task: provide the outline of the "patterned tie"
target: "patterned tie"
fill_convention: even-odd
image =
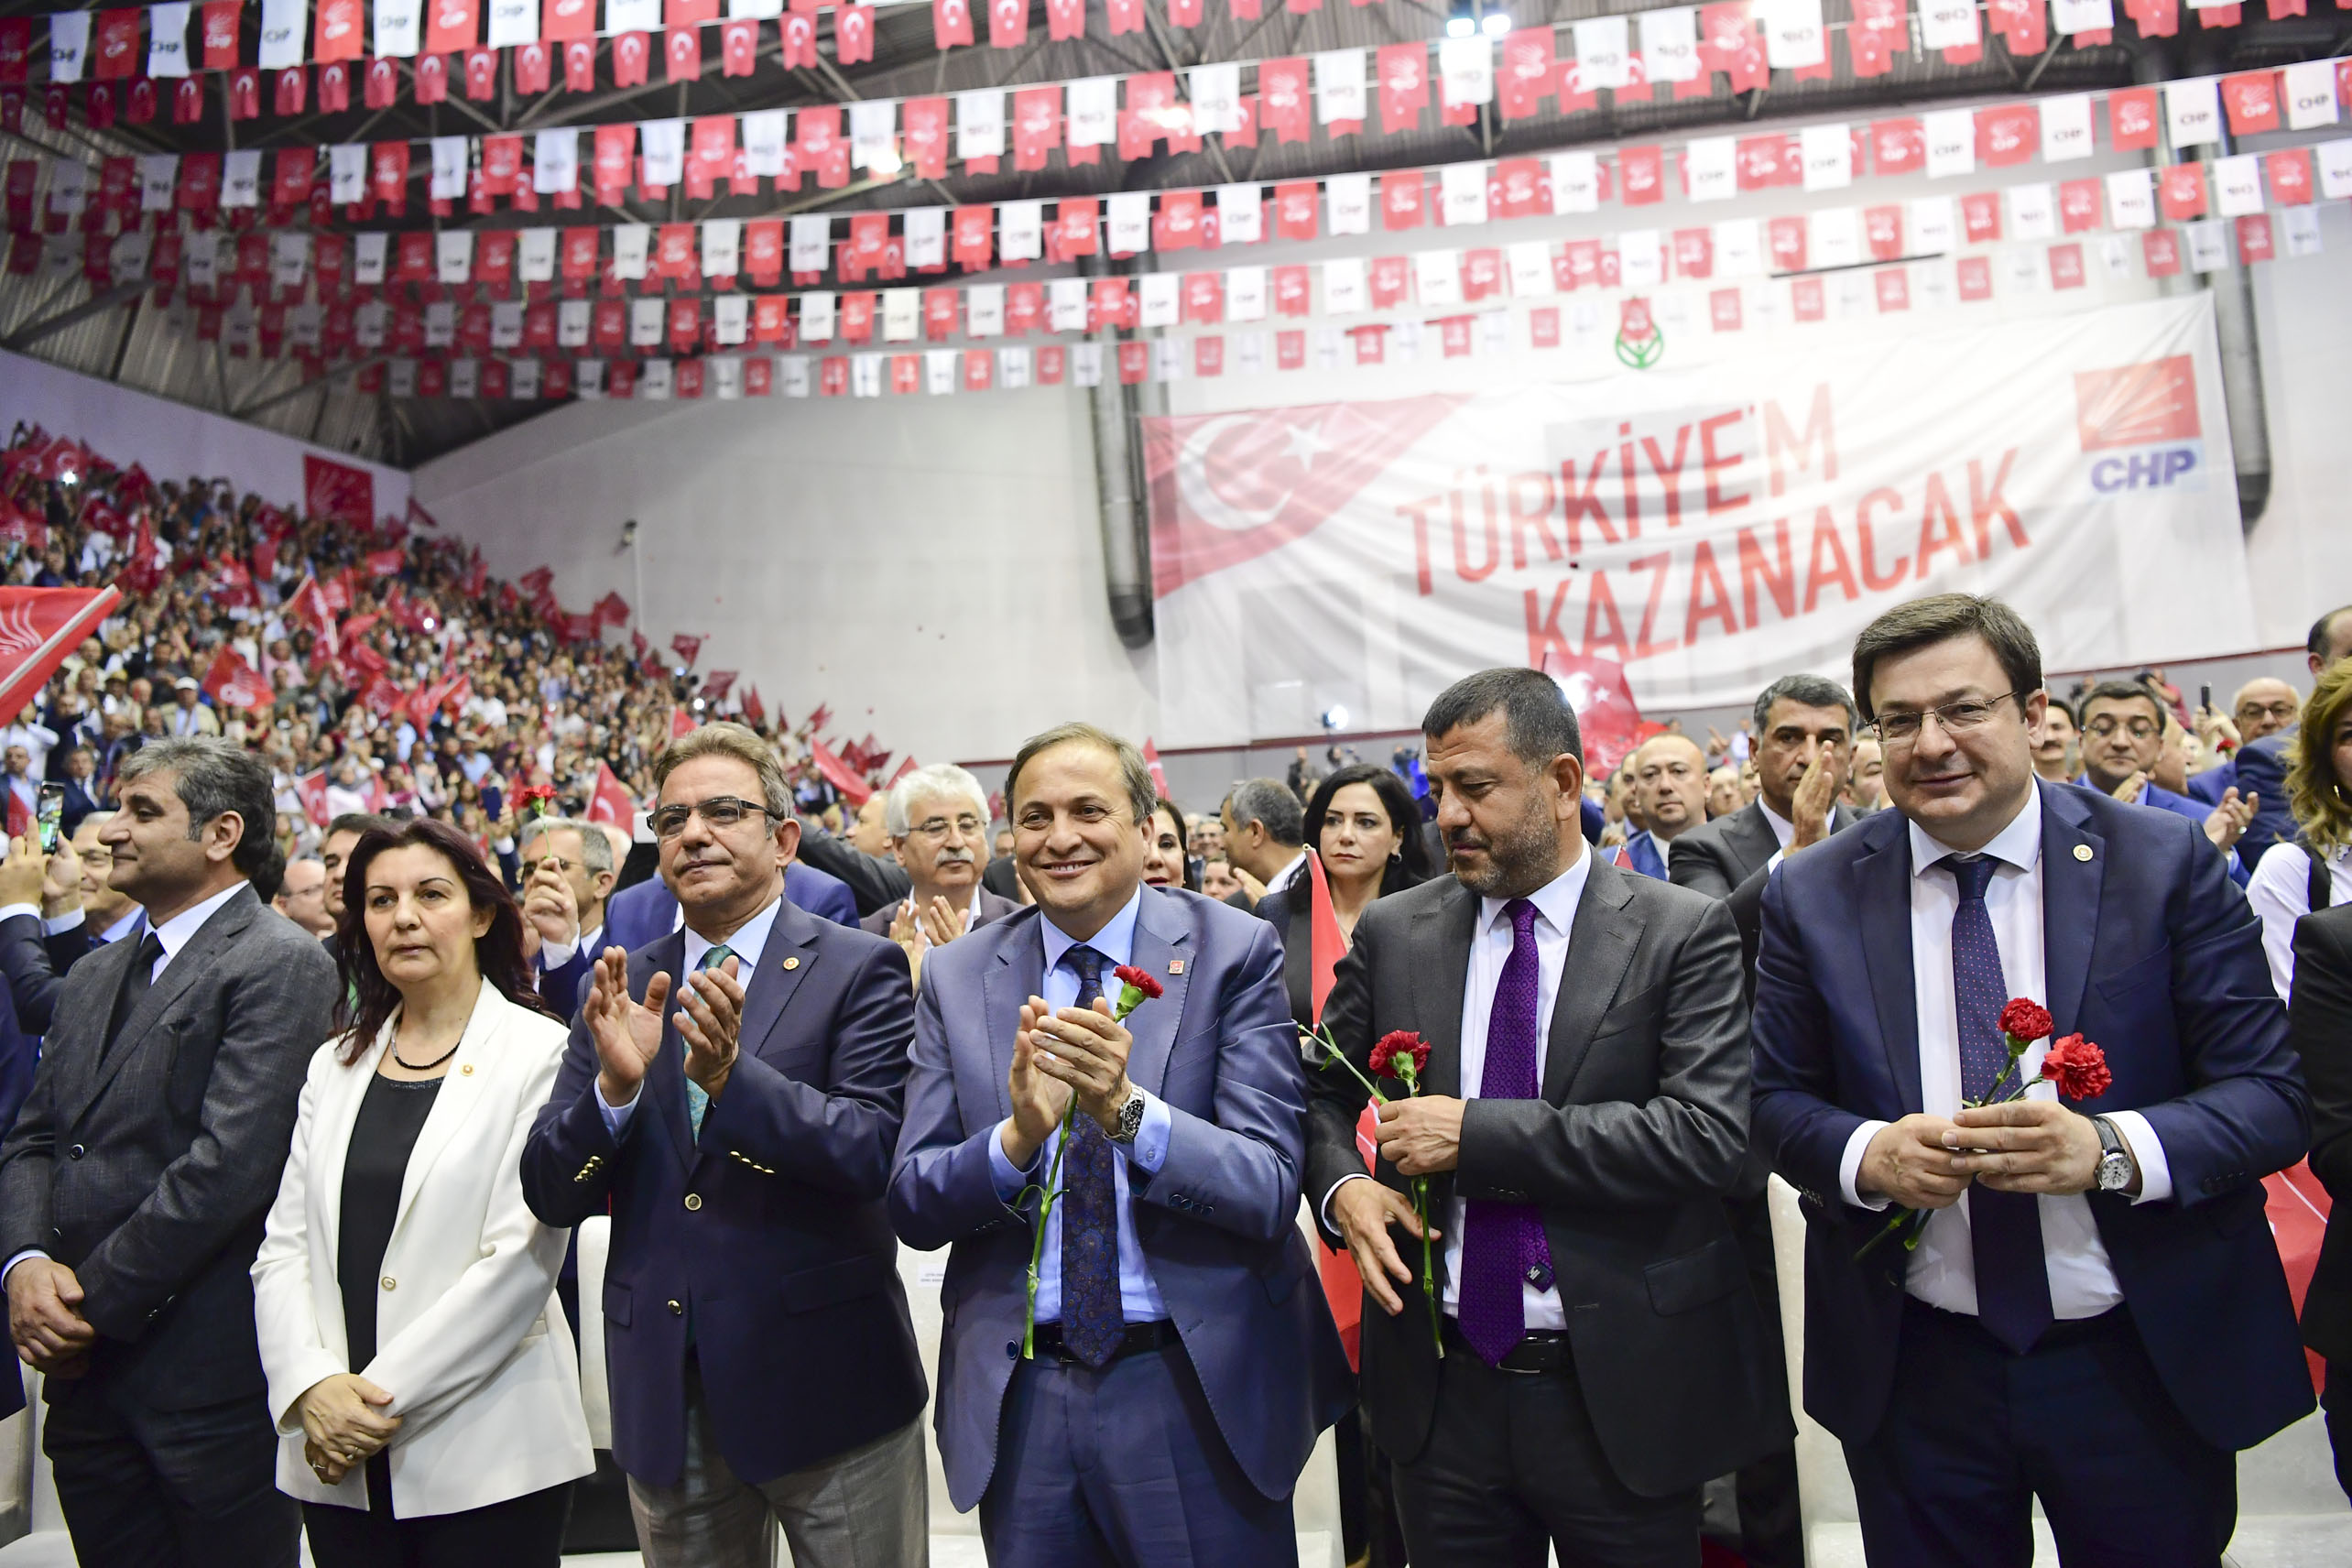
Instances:
[[[1460,1329],[1475,1351],[1491,1366],[1498,1364],[1526,1335],[1522,1283],[1548,1288],[1553,1276],[1537,1205],[1467,1200],[1458,1308]],[[1539,957],[1534,930],[1537,909],[1529,900],[1517,898],[1504,907],[1513,924],[1515,941],[1495,992],[1490,1013],[1480,1094],[1486,1099],[1533,1098],[1538,1094]]]
[[[119,987],[103,1044],[100,1061],[103,1065],[114,1048],[123,1029],[149,989],[156,963],[161,958],[163,951],[159,937],[150,929],[139,945]]]
[[[1967,1192],[1978,1315],[1984,1328],[2015,1354],[2028,1351],[2048,1328],[2053,1317],[2036,1196],[2029,1193],[2002,1192],[1976,1183]],[[1998,1019],[2009,997],[2001,959],[1984,895],[1999,863],[1989,857],[1950,857],[1938,863],[1952,874],[1960,895],[1951,931],[1955,994],[1964,1099],[1981,1100],[1999,1090],[2007,1067],[2007,1049]]]
[[[689,1076],[685,1081],[690,1123],[693,1135],[697,1140],[711,1099],[707,1093]],[[716,944],[708,950],[697,966],[698,971],[714,971],[729,958],[736,956],[732,950],[724,944]]]
[[[1115,1152],[1092,1116],[1077,1115],[1063,1158],[1061,1255],[1061,1321],[1065,1349],[1090,1368],[1099,1368],[1114,1356],[1123,1339],[1125,1322],[1119,1279]],[[1087,1006],[1101,995],[1102,954],[1083,943],[1069,950],[1062,960],[1079,975],[1078,1006]]]

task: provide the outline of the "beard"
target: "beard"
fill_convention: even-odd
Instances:
[[[1489,839],[1465,830],[1449,839],[1449,860],[1458,881],[1468,890],[1486,897],[1517,897],[1542,887],[1556,876],[1560,858],[1558,827],[1551,804],[1541,790],[1531,790],[1524,811]],[[1465,868],[1451,852],[1457,845],[1486,849],[1486,864],[1475,871]]]

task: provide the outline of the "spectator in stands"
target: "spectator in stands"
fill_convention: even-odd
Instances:
[[[880,858],[890,855],[890,837],[887,822],[888,792],[877,790],[858,806],[855,819],[846,836],[850,844],[865,854]]]
[[[1709,821],[1737,813],[1743,806],[1740,768],[1737,766],[1727,764],[1713,768],[1708,774],[1707,812]]]
[[[1236,785],[1221,806],[1220,813],[1228,860],[1258,884],[1259,898],[1288,887],[1302,869],[1302,798],[1279,780],[1259,777]]]
[[[1204,859],[1223,855],[1225,847],[1224,825],[1220,815],[1204,811],[1192,818],[1189,850],[1193,856]]]
[[[31,1094],[0,1149],[0,1239],[13,1338],[20,1358],[49,1375],[45,1444],[77,1557],[85,1563],[169,1564],[202,1561],[292,1568],[299,1552],[299,1514],[271,1485],[278,1438],[264,1402],[249,1270],[292,1136],[304,1066],[328,1031],[336,976],[320,945],[264,909],[247,879],[276,868],[268,774],[257,758],[215,737],[159,741],[125,767],[120,813],[104,825],[114,887],[144,905],[151,924],[137,944],[118,943],[76,965],[67,978]]]
[[[534,962],[539,996],[558,1017],[568,1021],[575,1011],[604,936],[606,903],[616,878],[612,840],[600,827],[568,818],[539,816],[519,830],[517,854],[525,877],[521,905],[524,920],[539,941]]]
[[[2310,1108],[2277,999],[2266,992],[2258,931],[2203,836],[2167,816],[2037,780],[2031,753],[2046,697],[2034,635],[1998,601],[1949,593],[1897,605],[1865,628],[1854,649],[1855,684],[1887,750],[1890,810],[1789,861],[1768,884],[1754,1021],[1754,1138],[1776,1171],[1803,1193],[1807,1224],[1806,1409],[1843,1441],[1869,1561],[1892,1564],[2025,1563],[2032,1555],[2032,1502],[2039,1497],[2064,1561],[2217,1563],[2236,1522],[2236,1456],[2314,1405],[2277,1249],[2262,1219],[2262,1178],[2303,1154]],[[2073,1035],[2103,1046],[2105,1070],[2063,1104],[2053,1084],[1997,1105],[1981,1102],[2039,1076],[2050,1042]],[[2015,1067],[1998,1042],[2015,996],[2049,1010],[2020,1032],[2049,1031]],[[1894,1218],[1919,1238],[1873,1247]]]
[[[1667,879],[1672,841],[1705,823],[1706,777],[1704,754],[1690,737],[1671,732],[1650,737],[1627,762],[1633,782],[1634,802],[1645,825],[1628,837],[1613,863],[1653,878]]]
[[[2233,759],[2240,795],[2259,800],[2252,822],[2244,836],[2241,859],[2259,861],[2273,844],[2293,839],[2296,831],[2285,782],[2289,749],[2294,743],[2294,731],[2279,731],[2241,746]],[[2314,680],[2352,656],[2352,604],[2325,614],[2314,623],[2307,635],[2307,664]]]
[[[1019,906],[982,887],[988,807],[977,779],[953,764],[937,764],[906,774],[880,799],[891,851],[909,880],[909,891],[900,899],[865,917],[859,923],[866,931],[892,939],[906,953],[916,985],[920,988],[922,960],[933,945],[954,940],[971,930],[1018,912]]]
[[[2169,811],[2196,822],[2206,838],[2227,855],[2251,820],[2256,802],[2241,800],[2235,789],[2226,790],[2221,804],[2211,809],[2153,782],[2162,742],[2168,713],[2157,694],[2140,682],[2114,681],[2096,683],[2082,701],[2084,777],[2076,782],[2126,802]]]
[[[2352,1497],[2352,906],[2341,904],[2297,921],[2294,937],[2295,967],[2301,977],[2290,1004],[2290,1039],[2308,1080],[2312,1106],[2311,1171],[2327,1191],[2334,1207],[2347,1207],[2347,1224],[2337,1226],[2332,1211],[2300,1316],[2303,1344],[2325,1361],[2325,1383],[2320,1397],[2334,1452],[2336,1480]]]
[[[1164,797],[1159,799],[1150,822],[1142,877],[1146,886],[1199,890],[1193,880],[1191,858],[1186,853],[1187,825],[1179,807]]]
[[[210,705],[202,702],[200,682],[192,676],[181,676],[173,682],[174,708],[168,717],[168,734],[177,737],[219,735],[222,731],[219,717]]]
[[[566,1032],[539,1005],[517,903],[474,846],[447,823],[416,821],[377,826],[354,845],[349,876],[364,895],[343,916],[344,1027],[311,1056],[295,1137],[252,1270],[260,1352],[279,1432],[277,1486],[300,1503],[318,1568],[369,1568],[387,1563],[557,1565],[570,1481],[594,1470],[570,1332],[552,1293],[569,1233],[539,1225],[524,1203],[518,1172],[522,1142],[557,1073]]]
[[[2292,1000],[2298,922],[2312,912],[2352,901],[2352,660],[2346,660],[2322,676],[2303,709],[2289,751],[2289,768],[2284,781],[2297,835],[2265,851],[2247,886],[2247,898],[2262,922],[2263,942],[2274,987],[2282,999]]]
[[[47,763],[51,750],[60,743],[60,735],[57,730],[39,721],[39,703],[29,703],[16,722],[0,730],[0,746],[11,751],[22,749],[26,757],[25,772],[35,780],[48,778]]]
[[[2262,676],[2242,685],[2234,698],[2229,717],[2199,711],[2197,734],[2210,753],[2225,746],[2232,750],[2292,728],[2296,724],[2301,702],[2295,688],[2283,680]],[[2225,756],[2217,764],[2192,774],[2186,793],[2210,806],[2218,806],[2225,791],[2238,783],[2235,758]]]
[[[325,909],[328,880],[322,862],[313,855],[291,859],[272,908],[314,937],[322,937],[333,930],[334,921]]]
[[[1846,784],[1841,797],[1860,817],[1870,814],[1885,807],[1883,750],[1878,741],[1867,734],[1857,737],[1853,746]]]

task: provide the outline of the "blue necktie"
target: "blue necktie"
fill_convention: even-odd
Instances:
[[[1488,1365],[1497,1365],[1526,1336],[1523,1282],[1548,1289],[1553,1274],[1537,1205],[1473,1199],[1466,1202],[1457,1317],[1465,1340]],[[1533,928],[1538,910],[1528,899],[1515,898],[1504,909],[1513,921],[1514,940],[1491,1006],[1479,1096],[1487,1099],[1533,1099],[1539,1093],[1537,1068],[1540,993],[1539,953]]]
[[[693,1136],[698,1139],[710,1101],[710,1095],[690,1077],[684,1080],[690,1122]],[[698,971],[716,971],[728,958],[736,956],[732,950],[724,944],[716,944],[708,950],[697,966]],[[678,999],[682,1007],[682,996]]]
[[[1089,1367],[1100,1368],[1116,1353],[1124,1336],[1125,1322],[1119,1279],[1115,1152],[1094,1119],[1082,1113],[1075,1116],[1062,1164],[1061,1262],[1061,1319],[1063,1343],[1068,1352]],[[1084,1007],[1101,996],[1102,954],[1083,943],[1069,950],[1062,959],[1079,976],[1078,1005]]]
[[[2015,1354],[2029,1351],[2049,1327],[2053,1316],[2036,1195],[2000,1192],[1975,1183],[1967,1193],[1978,1317],[1984,1328]],[[1959,896],[1951,935],[1963,1099],[1981,1101],[2002,1089],[2009,1058],[1998,1018],[2009,998],[2000,955],[1984,894],[1999,863],[1989,857],[1950,857],[1940,863],[1955,878]]]

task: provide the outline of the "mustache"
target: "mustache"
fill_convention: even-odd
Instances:
[[[964,864],[973,864],[976,858],[970,849],[942,849],[936,857],[935,865],[940,866]]]

